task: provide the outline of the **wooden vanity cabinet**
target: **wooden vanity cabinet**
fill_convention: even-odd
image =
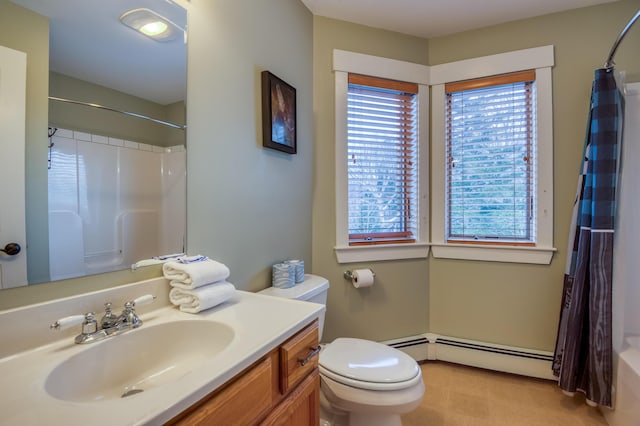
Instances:
[[[173,419],[169,424],[176,425],[219,425],[223,426],[264,425],[317,426],[319,422],[319,401],[320,383],[318,367],[318,320],[316,320],[289,339],[271,351],[231,380]]]

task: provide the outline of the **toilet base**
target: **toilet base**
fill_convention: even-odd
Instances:
[[[349,422],[348,413],[331,406],[321,389],[320,394],[320,426],[348,426]]]
[[[400,415],[412,411],[420,405],[424,394],[424,383],[422,382],[407,389],[396,391],[390,391],[382,392],[357,389],[338,383],[331,379],[321,375],[320,408],[321,425],[326,426],[402,426]]]

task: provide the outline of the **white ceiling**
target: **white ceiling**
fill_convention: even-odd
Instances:
[[[50,70],[107,87],[164,105],[186,99],[186,47],[182,38],[168,42],[157,42],[121,24],[118,18],[126,11],[137,8],[149,8],[185,28],[187,17],[184,9],[168,0],[10,0],[17,4],[48,17],[50,22]]]
[[[118,18],[124,11],[139,7],[150,8],[186,27],[186,11],[169,0],[10,0],[15,3],[49,17],[51,30],[50,67],[54,71],[111,88],[165,105],[186,98],[186,48],[180,39],[169,43],[159,43],[138,34],[119,23]],[[431,38],[509,21],[608,2],[617,0],[301,0],[314,14],[426,38]]]
[[[426,38],[432,38],[506,22],[604,3],[612,2],[618,0],[301,0],[313,14],[364,25]]]

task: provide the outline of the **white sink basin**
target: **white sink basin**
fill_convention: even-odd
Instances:
[[[229,346],[235,335],[233,329],[225,324],[213,321],[183,320],[142,327],[88,346],[83,350],[57,365],[46,378],[45,389],[52,396],[61,400],[80,402],[88,402],[129,397],[144,391],[176,381],[209,360]]]

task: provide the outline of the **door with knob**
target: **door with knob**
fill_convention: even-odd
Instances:
[[[0,45],[0,207],[0,288],[9,288],[27,285],[27,271],[25,247],[26,236],[25,217],[25,168],[25,127],[26,85],[26,54]]]

